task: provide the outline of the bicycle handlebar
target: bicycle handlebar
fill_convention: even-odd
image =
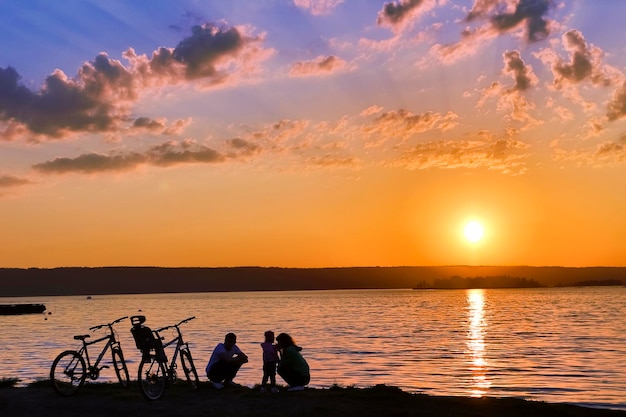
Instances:
[[[171,328],[179,328],[177,327],[185,323],[194,319],[195,319],[195,316],[193,316],[183,320],[176,324],[163,327],[156,330],[154,331],[157,332],[157,333]]]
[[[128,318],[128,316],[124,316],[124,317],[119,318],[110,323],[103,324],[95,326],[89,328],[89,330],[94,331],[104,327],[107,326],[111,327],[112,325],[122,321],[123,320]]]

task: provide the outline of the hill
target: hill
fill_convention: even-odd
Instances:
[[[34,268],[26,269],[8,268],[0,269],[0,296],[6,297],[40,295],[83,295],[140,293],[196,292],[294,290],[412,288],[418,283],[432,284],[437,280],[446,280],[452,277],[481,278],[483,283],[494,277],[515,277],[536,282],[542,286],[558,286],[607,281],[626,283],[626,267],[595,267],[585,268],[517,266],[513,267],[491,266],[456,266],[418,267],[363,267],[303,269],[297,268],[253,267],[210,268],[111,267],[91,268],[72,267],[45,269]]]

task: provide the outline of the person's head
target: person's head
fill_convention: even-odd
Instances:
[[[228,351],[229,350],[236,344],[236,335],[233,333],[229,333],[225,335],[224,345]]]
[[[291,346],[295,344],[294,341],[290,335],[285,333],[280,333],[276,338],[277,343],[280,348],[285,348]]]
[[[264,333],[265,338],[265,342],[273,343],[275,339],[274,332],[270,330],[269,330]]]

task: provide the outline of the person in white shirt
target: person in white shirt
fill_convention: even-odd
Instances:
[[[233,380],[242,365],[248,362],[248,356],[243,353],[236,344],[236,335],[233,333],[228,333],[225,337],[224,343],[220,343],[216,346],[206,367],[206,373],[214,388],[220,389],[226,385],[235,386],[239,385],[233,382]]]

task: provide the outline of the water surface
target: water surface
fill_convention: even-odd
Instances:
[[[31,302],[44,303],[51,314],[18,316],[0,316],[3,346],[0,350],[1,377],[17,377],[26,382],[48,377],[51,362],[60,351],[80,347],[71,336],[88,332],[90,326],[111,321],[123,315],[144,314],[148,319],[146,324],[154,328],[168,325],[193,315],[196,319],[183,327],[202,380],[206,378],[204,368],[214,346],[230,331],[237,333],[239,347],[251,357],[237,377],[238,382],[251,387],[261,382],[261,344],[265,330],[291,333],[312,368],[312,387],[326,387],[332,384],[366,386],[384,383],[410,391],[436,395],[491,396],[511,396],[536,400],[626,409],[626,287],[596,287],[589,288],[470,290],[368,290],[167,294],[52,297],[0,298],[0,303]],[[125,321],[115,326],[134,380],[140,356],[130,334],[130,321]],[[104,369],[101,380],[113,380],[113,371]]]

